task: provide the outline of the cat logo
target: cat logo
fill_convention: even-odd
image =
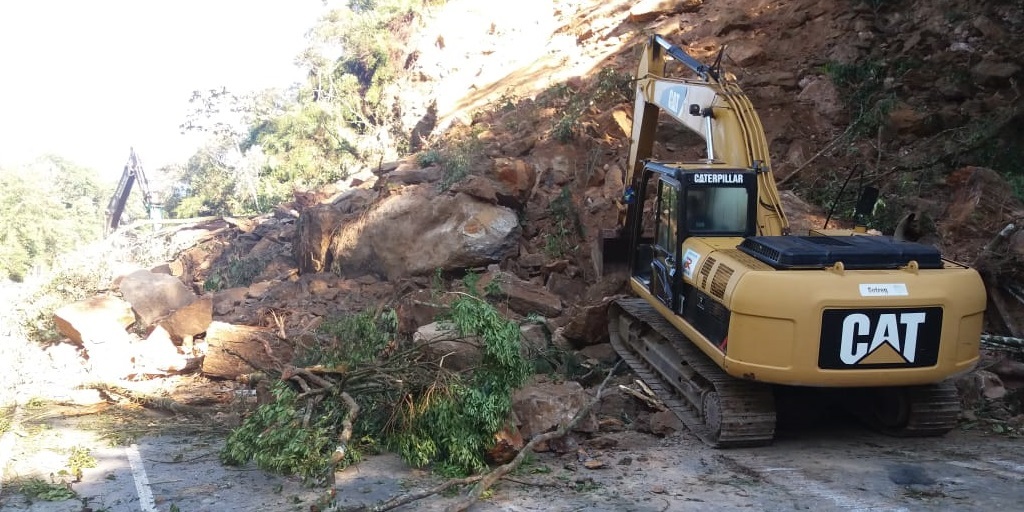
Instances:
[[[823,316],[821,347],[819,354],[819,368],[879,368],[932,366],[937,360],[942,312],[941,308],[921,308],[917,309],[852,310],[827,310]]]
[[[844,319],[840,349],[840,360],[849,365],[857,364],[869,354],[886,344],[890,346],[908,362],[912,364],[915,360],[918,328],[925,320],[925,314],[921,312],[899,314],[897,319],[897,314],[884,314],[879,316],[877,325],[872,327],[871,319],[865,314],[857,313],[849,315]],[[902,338],[900,334],[900,325],[904,326]]]

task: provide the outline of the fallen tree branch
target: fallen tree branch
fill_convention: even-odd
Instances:
[[[535,436],[523,447],[512,461],[497,467],[487,473],[459,479],[450,479],[436,486],[424,490],[395,497],[375,505],[361,505],[336,508],[337,512],[385,512],[444,492],[454,487],[472,484],[476,484],[466,497],[446,509],[449,512],[463,512],[479,500],[479,497],[497,481],[504,478],[519,466],[538,444],[562,437],[582,421],[596,405],[600,403],[605,394],[607,384],[618,368],[620,361],[610,370],[595,394],[594,398],[578,411],[571,420],[554,431]]]
[[[94,389],[108,395],[117,395],[129,401],[145,408],[158,410],[195,417],[206,418],[211,415],[211,411],[206,408],[187,405],[179,403],[172,398],[164,397],[155,397],[142,394],[120,386],[100,382],[98,383],[91,383],[80,386],[81,389]]]
[[[575,416],[567,423],[560,426],[557,430],[536,436],[529,441],[519,452],[513,460],[490,471],[478,482],[466,497],[448,508],[447,512],[463,512],[476,502],[482,494],[498,480],[517,468],[523,461],[528,453],[532,453],[534,447],[540,443],[563,437],[586,417],[595,406],[599,404],[604,396],[607,384],[615,373],[622,361],[620,360],[608,373],[602,383],[598,388],[593,399],[577,412]]]
[[[335,509],[338,512],[383,512],[397,508],[446,491],[450,488],[475,483],[483,479],[484,475],[476,475],[460,479],[450,479],[439,485],[424,490],[395,497],[374,506],[364,505],[348,506]]]
[[[340,397],[348,409],[348,411],[342,423],[342,429],[339,435],[339,444],[332,459],[335,464],[340,461],[344,457],[354,429],[353,424],[355,419],[360,411],[360,407],[356,401],[346,392],[341,392]]]
[[[621,385],[618,387],[620,391],[633,397],[641,401],[650,408],[655,410],[662,411],[668,410],[666,405],[652,395],[648,395],[627,386]]]

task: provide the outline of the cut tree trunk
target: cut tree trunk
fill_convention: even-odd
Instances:
[[[236,325],[214,321],[206,331],[207,350],[201,371],[208,376],[231,379],[251,373],[273,369],[280,370],[281,364],[291,360],[293,353],[291,347],[281,341],[274,333],[274,329]]]

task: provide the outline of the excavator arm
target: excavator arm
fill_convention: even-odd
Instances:
[[[106,212],[106,225],[109,233],[116,230],[120,223],[120,219],[123,213],[134,184],[137,180],[143,197],[143,201],[149,215],[155,220],[160,220],[162,209],[162,205],[155,199],[145,175],[140,161],[132,148],[128,159],[116,189],[108,205]]]
[[[651,156],[661,110],[706,141],[707,163],[723,163],[735,169],[756,171],[758,184],[756,221],[758,235],[772,235],[789,234],[789,225],[783,210],[771,167],[767,143],[760,120],[748,98],[729,75],[722,73],[718,65],[707,67],[661,36],[653,35],[645,47],[638,70],[630,153],[626,176],[627,194],[638,189],[644,164]],[[697,76],[693,79],[666,78],[666,65],[669,58],[684,64]]]

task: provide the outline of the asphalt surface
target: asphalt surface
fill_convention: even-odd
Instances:
[[[944,437],[927,439],[892,439],[856,427],[835,425],[782,432],[774,445],[754,449],[712,450],[685,432],[662,438],[629,430],[605,433],[583,445],[579,452],[560,455],[538,454],[471,510],[478,511],[666,511],[670,510],[965,511],[1019,510],[1024,498],[1024,450],[1020,439],[974,431],[955,431]],[[303,486],[297,479],[269,474],[254,468],[223,466],[216,455],[223,444],[223,434],[193,433],[141,437],[128,446],[109,444],[83,417],[34,419],[22,412],[0,440],[0,466],[3,470],[0,510],[21,512],[286,511],[332,510],[337,507],[372,503],[437,484],[441,480],[425,471],[410,469],[394,455],[370,456],[359,465],[338,473],[334,491]],[[60,502],[28,497],[22,488],[26,478],[71,482],[70,475],[61,475],[71,447],[86,448],[97,466],[83,469],[80,481],[69,483],[77,497]],[[434,496],[398,510],[442,510],[458,496]]]

